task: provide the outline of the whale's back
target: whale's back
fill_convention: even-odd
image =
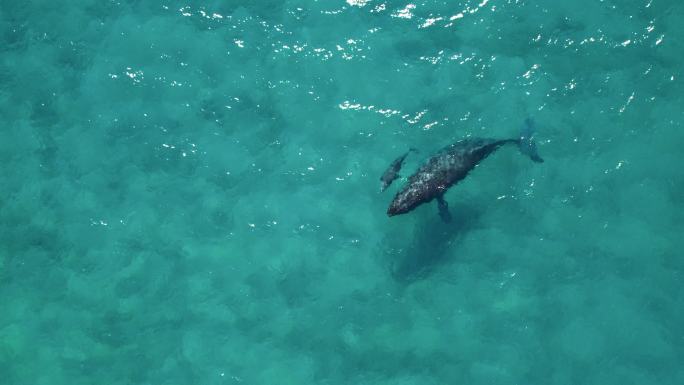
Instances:
[[[509,141],[475,138],[469,138],[452,144],[443,148],[425,162],[414,174],[410,176],[407,183],[396,195],[390,205],[388,212],[390,216],[409,212],[419,205],[430,201],[444,194],[447,189],[466,177],[469,172],[483,159],[501,145]]]

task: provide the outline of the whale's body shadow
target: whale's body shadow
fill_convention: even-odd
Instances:
[[[386,256],[389,260],[389,269],[394,279],[400,282],[409,283],[425,278],[431,274],[438,268],[453,261],[457,254],[457,247],[460,239],[477,225],[481,212],[478,208],[463,204],[452,204],[449,208],[452,217],[451,221],[447,223],[442,220],[435,209],[434,215],[429,216],[416,225],[412,240],[403,248],[386,248]]]

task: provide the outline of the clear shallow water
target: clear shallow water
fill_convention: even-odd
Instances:
[[[0,376],[2,384],[440,384],[683,384],[684,294],[682,247],[684,176],[681,169],[684,29],[681,25],[684,8],[678,1],[490,1],[412,3],[371,1],[149,2],[0,2],[0,197]],[[388,218],[384,211],[401,181],[380,195],[378,179],[391,160],[411,146],[422,152],[407,159],[405,175],[436,149],[465,136],[511,137],[528,115],[536,119],[544,165],[534,164],[511,148],[502,149],[447,194],[455,221],[445,226],[432,203],[404,216]]]

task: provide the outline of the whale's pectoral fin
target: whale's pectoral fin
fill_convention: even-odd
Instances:
[[[444,199],[443,195],[441,195],[437,197],[438,209],[440,218],[446,223],[450,222],[452,218],[448,208],[448,203]]]
[[[544,161],[539,155],[537,150],[536,143],[534,139],[535,127],[533,120],[531,118],[527,118],[524,123],[520,131],[520,136],[518,140],[518,144],[521,152],[526,155],[530,157],[534,162],[543,163]]]

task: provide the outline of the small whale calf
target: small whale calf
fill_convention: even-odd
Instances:
[[[410,148],[407,152],[395,159],[386,170],[383,174],[380,179],[381,183],[381,192],[386,190],[392,183],[396,179],[400,178],[399,171],[400,171],[404,161],[408,155],[412,152],[417,152],[416,148]]]
[[[536,146],[533,138],[534,124],[530,118],[526,120],[517,139],[504,139],[470,138],[459,141],[445,147],[429,158],[414,174],[410,176],[405,186],[396,194],[387,211],[388,217],[408,213],[420,205],[436,199],[438,203],[439,215],[445,221],[450,221],[451,216],[448,210],[448,204],[444,199],[444,195],[448,189],[466,177],[469,172],[483,160],[502,146],[508,144],[516,144],[522,153],[530,157],[533,161],[541,163],[543,159],[538,155]],[[391,164],[393,165],[401,158],[400,166],[404,159],[400,157]]]

